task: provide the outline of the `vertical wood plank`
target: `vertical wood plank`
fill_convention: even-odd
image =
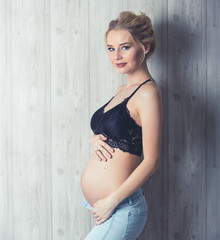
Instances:
[[[10,38],[6,40],[10,49],[11,59],[11,107],[11,119],[12,123],[10,131],[12,139],[12,145],[11,172],[8,172],[12,190],[12,203],[11,207],[13,212],[13,239],[52,239],[51,230],[52,225],[51,206],[51,178],[50,137],[50,42],[49,8],[48,1],[42,1],[37,2],[33,1],[19,0],[21,1],[10,1],[11,7],[11,15],[9,15],[10,27]]]
[[[198,0],[194,1],[179,1],[168,0],[168,75],[169,113],[168,123],[169,130],[168,134],[169,142],[169,190],[169,201],[168,206],[169,210],[168,221],[168,240],[176,239],[181,240],[191,239],[206,240],[206,221],[206,214],[205,210],[206,206],[206,157],[205,120],[206,86],[206,51],[204,50],[206,46],[206,22],[205,1]]]
[[[220,110],[219,106],[220,100],[220,91],[219,72],[219,68],[220,50],[219,46],[220,38],[220,15],[219,17],[220,1],[212,1],[212,4],[207,3],[207,114],[207,127],[206,131],[207,135],[207,199],[207,239],[211,239],[216,240],[220,239],[220,207],[219,202],[220,196],[220,192],[219,188],[220,184],[220,166],[219,162],[220,150]]]
[[[12,120],[12,111],[11,107],[12,103],[11,94],[12,83],[11,74],[11,47],[10,43],[11,35],[11,6],[10,2],[0,1],[0,50],[1,54],[0,61],[0,239],[13,239],[14,232],[13,225],[13,178],[11,177],[11,173],[13,169],[12,162],[12,136],[11,132]]]
[[[55,0],[51,2],[51,89],[52,135],[52,144],[51,149],[53,162],[52,166],[53,184],[52,192],[53,204],[53,232],[54,240],[74,240],[84,239],[85,234],[90,226],[90,215],[88,211],[81,206],[82,196],[80,186],[80,174],[89,156],[89,89],[90,85],[89,64],[89,14],[88,9],[89,5],[88,1],[66,1]]]

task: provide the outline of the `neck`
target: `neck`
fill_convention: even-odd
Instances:
[[[128,87],[135,84],[140,84],[146,80],[150,78],[151,78],[151,76],[148,69],[146,62],[144,62],[138,69],[131,73],[127,73],[126,75],[127,79],[127,85]]]

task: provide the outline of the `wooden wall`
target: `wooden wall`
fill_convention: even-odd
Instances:
[[[89,138],[92,133],[90,129],[90,118],[94,111],[113,96],[117,87],[126,81],[125,77],[112,68],[105,51],[104,42],[104,34],[107,29],[109,21],[116,18],[121,11],[130,10],[136,13],[142,11],[151,17],[157,36],[157,49],[154,55],[149,61],[149,69],[163,93],[163,104],[164,118],[160,168],[144,185],[145,193],[148,204],[148,222],[139,240],[220,240],[220,207],[219,202],[220,166],[219,162],[220,150],[220,99],[219,88],[220,30],[219,1],[191,0],[178,1],[170,0],[103,1],[99,0],[28,0],[6,1],[0,0],[0,183],[0,240],[82,240],[93,225],[93,220],[88,211],[81,206],[82,194],[80,188],[80,175],[91,153]]]

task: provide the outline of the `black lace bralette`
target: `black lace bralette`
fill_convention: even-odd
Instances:
[[[114,148],[118,148],[124,152],[128,152],[136,155],[140,157],[142,153],[142,127],[137,124],[134,119],[130,116],[130,112],[126,105],[128,101],[141,86],[145,83],[154,79],[150,78],[139,85],[131,95],[123,100],[123,101],[109,110],[105,112],[104,111],[105,106],[111,101],[114,97],[113,97],[104,105],[96,111],[93,115],[91,119],[90,125],[92,130],[94,134],[102,134],[108,139],[104,141]]]

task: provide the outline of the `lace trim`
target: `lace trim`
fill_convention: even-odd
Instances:
[[[110,145],[110,146],[114,148],[118,148],[124,152],[128,152],[132,154],[134,154],[140,157],[142,152],[142,143],[140,142],[134,141],[138,139],[138,137],[133,137],[131,143],[126,140],[120,140],[122,139],[116,140],[109,138],[106,135],[107,139],[105,142]]]

